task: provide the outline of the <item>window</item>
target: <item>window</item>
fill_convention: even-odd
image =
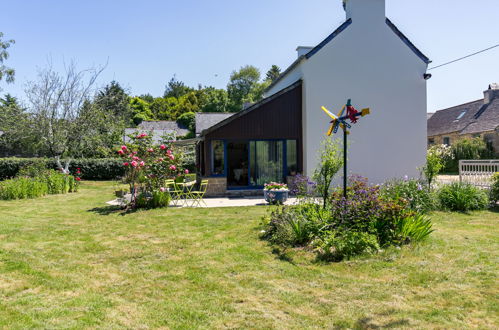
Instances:
[[[286,143],[286,156],[287,168],[286,175],[296,175],[297,173],[297,141],[295,140],[287,140]]]
[[[458,117],[457,116],[456,120],[459,120],[466,114],[467,110],[463,110],[465,111],[462,111]]]
[[[443,144],[449,146],[450,146],[450,138],[448,137],[444,137],[443,140]]]
[[[251,157],[250,162],[250,173],[251,171],[250,185],[257,186],[262,186],[266,183],[273,182],[283,182],[284,178],[283,171],[284,166],[283,151],[283,146],[284,144],[282,140],[271,140],[267,141],[250,141],[250,153]]]
[[[428,141],[428,145],[433,145],[435,142],[434,138],[429,138]]]
[[[211,142],[212,150],[212,174],[215,175],[222,175],[225,173],[224,154],[224,142],[221,140],[214,140]]]

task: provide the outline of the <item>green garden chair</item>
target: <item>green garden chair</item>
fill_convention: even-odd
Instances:
[[[200,184],[199,190],[190,191],[190,192],[189,196],[192,201],[192,206],[197,205],[195,206],[201,207],[201,203],[206,204],[203,199],[204,196],[206,192],[208,185],[208,180],[202,180]]]
[[[168,192],[170,193],[171,199],[173,205],[176,206],[180,203],[183,203],[184,198],[183,200],[184,194],[183,189],[176,181],[172,179],[170,180],[166,180],[165,183],[166,188],[168,188]]]

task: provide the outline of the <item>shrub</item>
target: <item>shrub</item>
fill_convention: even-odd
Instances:
[[[463,160],[472,159],[472,160],[487,159],[493,156],[493,152],[488,148],[486,143],[483,139],[479,138],[473,138],[471,139],[461,139],[457,141],[450,147],[452,155],[452,157],[445,159],[445,170],[448,172],[459,172],[459,160]]]
[[[328,202],[330,201],[329,196],[331,191],[331,187],[333,179],[337,173],[343,166],[343,157],[338,140],[329,138],[323,141],[323,148],[320,155],[320,159],[318,167],[314,173],[313,178],[316,182],[316,190],[323,199],[323,208],[326,208]]]
[[[438,198],[440,203],[443,208],[452,211],[460,211],[465,212],[475,210],[482,210],[488,207],[489,201],[486,192],[470,184],[457,182],[442,186],[438,192]]]
[[[408,202],[408,207],[412,210],[419,213],[427,213],[435,208],[435,203],[433,194],[428,187],[422,181],[411,179],[405,179],[403,180],[393,180],[386,183],[381,187],[381,194],[385,200],[393,200],[402,199]]]
[[[433,182],[436,177],[444,167],[447,160],[453,158],[452,153],[450,147],[445,145],[436,145],[431,147],[427,151],[426,163],[424,167],[423,165],[422,171],[427,181],[429,189],[431,190],[431,186]]]
[[[273,210],[269,216],[264,218],[264,227],[263,238],[268,240],[275,244],[295,246],[300,246],[308,244],[314,236],[319,230],[320,225],[319,216],[314,212],[321,212],[317,205],[309,204],[305,204],[298,206],[286,206]]]
[[[328,232],[315,243],[319,254],[319,258],[323,260],[334,261],[339,261],[345,259],[349,259],[354,256],[361,254],[374,254],[380,249],[376,236],[372,234],[351,230],[349,231],[332,231]]]
[[[490,200],[495,203],[499,202],[499,172],[496,172],[492,177],[492,182],[490,190]]]
[[[69,169],[71,173],[75,173],[78,168],[80,168],[82,173],[81,178],[87,180],[112,180],[124,176],[124,168],[120,159],[111,158],[109,159],[75,159],[71,160]],[[48,169],[57,169],[56,159],[40,158],[0,158],[0,180],[8,179],[17,176],[22,168],[30,168],[39,170],[43,166]]]
[[[420,214],[416,214],[408,217],[397,219],[396,224],[396,235],[402,239],[402,243],[418,242],[425,239],[433,232],[431,220],[427,216]]]
[[[50,194],[62,194],[70,192],[76,192],[78,188],[78,183],[73,176],[60,173],[53,170],[49,170],[38,176],[32,177],[22,176],[0,182],[0,199],[5,200],[35,198]]]

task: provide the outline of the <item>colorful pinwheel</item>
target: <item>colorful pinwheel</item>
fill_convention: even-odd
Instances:
[[[350,98],[338,114],[339,115],[335,115],[323,106],[322,105],[322,110],[329,116],[334,120],[330,121],[331,125],[327,133],[328,137],[333,133],[337,133],[339,126],[348,134],[349,134],[348,128],[349,130],[352,126],[345,120],[349,119],[352,124],[357,122],[358,117],[362,117],[370,114],[370,109],[368,108],[363,109],[359,112],[352,106]],[[346,109],[346,114],[344,113]]]

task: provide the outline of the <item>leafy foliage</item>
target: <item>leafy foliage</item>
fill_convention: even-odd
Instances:
[[[429,189],[431,189],[433,181],[440,172],[444,167],[446,160],[452,157],[450,147],[443,145],[437,145],[429,148],[427,152],[426,163],[422,170],[423,173],[428,183]]]
[[[467,138],[456,141],[450,148],[451,153],[453,157],[448,157],[444,158],[445,166],[445,170],[449,172],[459,172],[459,160],[474,160],[487,159],[494,158],[493,150],[490,149],[482,138],[477,137],[469,139]]]
[[[11,45],[15,43],[15,41],[11,39],[12,40],[2,40],[2,39],[4,35],[1,31],[0,34],[0,81],[4,79],[7,83],[11,83],[14,82],[15,72],[15,70],[11,68],[4,65],[5,60],[7,60],[9,56],[7,49],[12,46]]]
[[[328,138],[322,142],[322,150],[320,154],[320,161],[318,166],[314,173],[313,178],[316,183],[316,188],[318,192],[323,199],[323,207],[325,208],[330,200],[329,198],[332,182],[336,174],[343,167],[343,158],[339,143],[337,139]]]
[[[459,211],[463,212],[486,209],[489,203],[489,200],[486,192],[470,184],[455,182],[447,185],[443,185],[438,192],[439,202],[443,208],[452,211]]]
[[[436,208],[435,201],[435,197],[428,187],[422,181],[411,179],[405,179],[401,180],[393,180],[385,183],[381,188],[380,194],[386,199],[391,200],[402,199],[407,201],[409,208],[415,212],[426,213]]]
[[[499,202],[499,172],[496,172],[492,177],[492,182],[490,192],[490,199],[491,201],[496,203]]]
[[[81,178],[88,180],[114,180],[123,176],[125,174],[121,159],[112,158],[114,159],[75,159],[71,161],[69,169],[71,173],[75,173],[78,168],[83,172]],[[56,160],[51,158],[0,158],[0,180],[12,178],[18,175],[22,168],[28,168],[33,165],[39,168],[43,165],[46,169],[57,169]]]
[[[53,170],[45,170],[34,176],[21,176],[0,182],[0,199],[5,200],[35,198],[50,194],[63,194],[77,191],[78,187],[78,182],[73,176],[57,172]]]

